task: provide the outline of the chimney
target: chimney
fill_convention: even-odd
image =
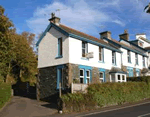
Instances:
[[[129,37],[128,30],[124,30],[124,33],[119,35],[120,39],[123,39],[128,41],[129,39]]]
[[[57,25],[61,24],[60,23],[60,18],[55,16],[55,13],[51,13],[51,19],[49,19],[49,21]]]
[[[99,33],[100,35],[101,40],[104,36],[105,37],[111,40],[111,32],[110,31],[107,31]]]

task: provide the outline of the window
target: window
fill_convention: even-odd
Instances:
[[[138,64],[138,54],[135,54],[135,60],[137,66]]]
[[[116,54],[113,50],[112,52],[112,63],[115,64],[116,64]]]
[[[126,76],[122,75],[122,80],[125,81],[125,77]]]
[[[84,81],[84,69],[80,69],[80,83],[82,83],[83,85]]]
[[[90,71],[88,69],[86,72],[86,79],[88,81],[86,81],[88,85],[90,82]]]
[[[131,63],[131,54],[129,50],[127,52],[128,63]]]
[[[104,72],[100,72],[99,74],[99,78],[100,82],[104,82]]]
[[[99,47],[99,61],[105,61],[103,59],[104,53],[103,52],[103,48],[101,47]]]
[[[87,44],[86,42],[82,42],[82,57],[86,57],[86,53],[88,53],[88,49]]]
[[[145,66],[145,59],[143,55],[142,60],[144,68]]]
[[[62,38],[58,38],[58,57],[61,57],[62,55]]]

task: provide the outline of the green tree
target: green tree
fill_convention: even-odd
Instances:
[[[5,10],[1,5],[0,7],[0,73],[6,80],[6,77],[9,71],[10,66],[10,62],[13,55],[11,50],[12,50],[13,45],[10,37],[11,36],[11,32],[14,30],[10,28],[14,27],[13,26],[13,24],[5,14],[4,16],[4,12]]]

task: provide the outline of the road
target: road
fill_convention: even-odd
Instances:
[[[122,109],[120,108],[116,110],[112,109],[113,110],[109,110],[98,112],[88,113],[83,115],[75,116],[78,117],[150,117],[150,103],[146,103],[148,104],[144,104],[136,106],[125,108]]]

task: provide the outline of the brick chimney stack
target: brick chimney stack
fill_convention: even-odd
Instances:
[[[128,41],[129,39],[129,37],[128,30],[124,30],[124,33],[119,35],[120,39],[123,39]]]
[[[103,37],[107,38],[111,40],[111,32],[110,31],[107,31],[99,33],[100,35],[101,40]]]
[[[55,16],[55,13],[51,13],[51,19],[50,17],[49,21],[57,25],[61,24],[60,23],[60,18]]]

